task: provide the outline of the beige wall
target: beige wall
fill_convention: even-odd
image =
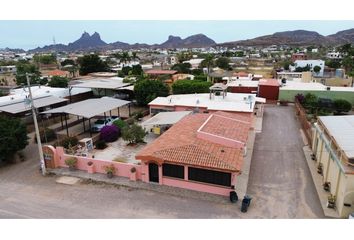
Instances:
[[[322,78],[326,80],[325,81],[324,84],[328,86],[350,86],[352,83],[352,79],[350,78],[346,79],[342,78],[337,78],[333,77],[335,78]],[[321,78],[314,78],[314,81],[319,83],[323,83],[321,81]]]
[[[331,189],[330,193],[336,196],[336,209],[340,216],[346,218],[350,213],[354,212],[354,175],[350,174],[346,174],[341,171],[337,163],[330,155],[328,150],[326,149],[324,141],[320,137],[318,132],[316,131],[314,135],[314,139],[312,144],[313,150],[316,154],[316,158],[317,164],[321,162],[323,165],[323,175],[322,179],[323,183],[327,181],[331,183]],[[344,202],[353,205],[350,207],[344,206]],[[315,146],[317,142],[317,147]]]
[[[312,72],[302,72],[302,80],[301,78],[302,82],[311,82],[312,78]]]

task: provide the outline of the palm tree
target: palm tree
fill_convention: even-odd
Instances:
[[[120,56],[120,61],[118,62],[123,63],[125,64],[131,60],[131,58],[128,52],[123,52]]]
[[[208,73],[209,75],[210,71],[210,68],[212,65],[214,61],[214,55],[210,54],[208,54],[203,61],[204,61],[207,67]]]
[[[141,59],[138,57],[136,52],[132,52],[131,60],[132,59],[134,61]]]

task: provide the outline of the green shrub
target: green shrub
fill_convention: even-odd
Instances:
[[[101,150],[106,148],[107,146],[106,142],[105,141],[100,139],[100,140],[97,141],[95,145],[96,145],[96,149],[97,149]]]
[[[128,118],[125,122],[128,124],[126,125],[130,125],[134,124],[135,120],[133,117],[132,118]]]
[[[68,85],[69,79],[65,77],[55,76],[54,75],[51,79],[51,81],[49,81],[48,86],[53,87],[61,88],[65,88],[69,86]]]
[[[58,145],[63,147],[67,149],[68,149],[77,145],[78,144],[78,140],[77,137],[72,137],[68,136],[70,137],[66,137],[60,141],[59,141]]]
[[[127,127],[127,124],[124,120],[120,119],[118,119],[116,120],[112,123],[120,129],[123,129],[126,125]]]
[[[65,160],[65,164],[71,168],[75,168],[77,163],[77,158],[73,157],[72,157],[70,158],[69,158]]]
[[[135,120],[138,120],[144,117],[143,112],[141,111],[137,111],[139,112],[135,112],[134,115]]]
[[[152,80],[139,80],[134,86],[134,92],[138,105],[146,106],[148,103],[155,99],[155,98],[160,96],[165,97],[169,94],[169,90],[168,86],[160,81]]]
[[[142,142],[143,142],[144,137],[147,135],[147,132],[140,126],[134,123],[134,124],[127,126],[122,130],[122,138],[126,141],[127,141],[131,144]]]
[[[56,139],[56,133],[53,129],[47,128],[43,129],[41,129],[40,132],[40,138],[42,143],[47,143],[52,141]],[[35,143],[37,143],[37,139],[35,136]]]
[[[204,81],[188,80],[179,80],[172,84],[172,88],[173,94],[184,94],[203,93],[209,93],[211,84],[212,83]]]
[[[352,108],[352,107],[351,103],[346,100],[342,99],[336,99],[338,100],[334,100],[333,103],[334,110],[335,110],[337,114],[340,114],[344,112],[349,112]]]

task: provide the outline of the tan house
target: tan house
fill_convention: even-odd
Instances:
[[[325,116],[319,117],[318,121],[315,125],[314,135],[312,147],[318,171],[322,176],[323,185],[325,190],[328,191],[328,196],[334,196],[334,208],[338,213],[340,217],[347,218],[350,214],[354,212],[354,115],[348,116]]]

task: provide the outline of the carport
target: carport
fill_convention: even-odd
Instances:
[[[31,109],[29,103],[30,105],[30,100],[27,98],[22,101],[14,103],[9,103],[5,105],[0,106],[0,112],[4,112],[10,115],[14,116],[18,115],[23,114],[30,111]],[[50,107],[50,106],[66,102],[68,101],[68,99],[55,97],[53,96],[44,96],[46,97],[37,98],[33,100],[33,104],[36,109],[40,112],[40,109],[43,108]]]
[[[107,90],[113,91],[122,89],[132,84],[130,83],[124,83],[122,78],[115,77],[113,78],[104,78],[100,79],[100,78],[82,81],[77,84],[74,84],[70,86],[73,88],[88,88],[97,90],[98,95],[101,96],[101,91],[103,90],[104,91],[104,95],[107,96]]]
[[[145,127],[146,126],[155,126],[153,129],[154,133],[159,135],[160,133],[161,135],[161,126],[166,126],[164,127],[169,128],[167,127],[176,123],[186,116],[192,113],[192,111],[176,111],[174,112],[161,112],[157,114],[149,119],[143,122],[141,125]]]
[[[100,114],[104,113],[104,117],[106,118],[106,112],[109,112],[112,117],[111,111],[117,107],[119,117],[119,109],[120,107],[128,105],[129,113],[129,117],[131,114],[130,105],[130,101],[121,100],[109,97],[101,97],[103,98],[90,99],[53,109],[40,113],[43,114],[60,114],[61,118],[62,128],[63,124],[62,116],[64,115],[65,124],[66,130],[67,135],[69,135],[67,120],[67,115],[69,114],[76,115],[79,119],[79,117],[83,117],[82,118],[84,129],[86,132],[85,125],[85,119],[88,119],[89,125],[90,136],[92,136],[91,127],[91,118],[92,118]]]

